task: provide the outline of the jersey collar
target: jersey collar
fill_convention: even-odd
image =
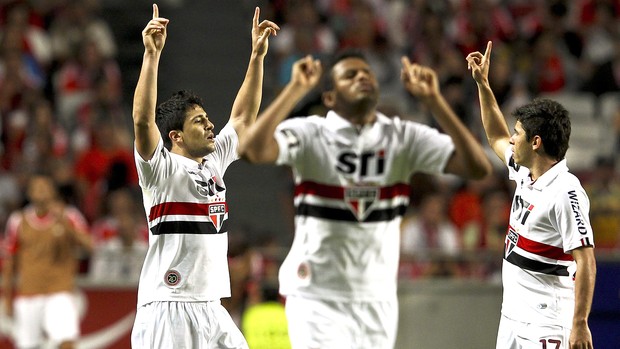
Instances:
[[[339,133],[344,132],[351,131],[358,131],[358,127],[357,127],[331,109],[326,115],[326,121],[332,131]],[[389,118],[380,112],[376,112],[377,119],[372,124],[368,124],[363,126],[362,131],[365,129],[377,127],[377,126],[389,123]]]
[[[539,191],[541,191],[546,187],[550,185],[552,181],[556,178],[562,173],[568,172],[567,162],[565,158],[557,163],[548,170],[535,181],[532,185],[533,188]]]
[[[202,163],[198,163],[192,159],[186,157],[175,153],[169,152],[170,156],[174,158],[183,165],[188,168],[199,168],[206,162],[206,158],[203,158]]]

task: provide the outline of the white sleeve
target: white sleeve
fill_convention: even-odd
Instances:
[[[164,146],[161,137],[153,154],[150,160],[144,160],[142,158],[134,147],[134,155],[138,176],[140,186],[145,189],[149,189],[154,187],[164,179],[166,178],[175,171],[176,167],[172,161],[169,151]]]
[[[592,228],[590,223],[589,214],[590,202],[583,188],[572,186],[566,186],[559,195],[554,206],[555,222],[557,231],[562,235],[563,245],[564,251],[567,252],[576,248],[584,246],[594,246],[594,241]]]
[[[443,174],[446,166],[455,148],[452,138],[446,134],[441,133],[436,129],[425,125],[412,122],[404,122],[404,137],[403,142],[407,143],[410,168],[411,172],[419,171],[430,174]]]
[[[279,150],[278,158],[275,163],[278,165],[287,165],[292,166],[299,161],[305,144],[304,139],[305,134],[309,129],[310,123],[306,122],[300,118],[291,119],[285,120],[277,127],[274,136],[278,144]]]
[[[239,158],[238,151],[238,146],[239,142],[237,133],[230,123],[227,123],[218,134],[215,139],[216,146],[215,151],[207,156],[216,160],[213,162],[219,166],[218,171],[223,175],[230,164]]]

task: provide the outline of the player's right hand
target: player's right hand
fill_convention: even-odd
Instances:
[[[159,12],[157,4],[153,4],[153,16],[146,26],[142,32],[143,41],[146,51],[152,53],[157,52],[161,52],[165,44],[167,33],[167,26],[169,22],[168,19],[159,17]]]
[[[322,67],[321,63],[318,59],[314,59],[312,56],[308,55],[294,62],[292,70],[291,82],[297,86],[310,90],[316,86],[320,80],[322,73]]]

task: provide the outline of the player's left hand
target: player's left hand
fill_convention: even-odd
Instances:
[[[593,349],[593,342],[591,332],[587,325],[585,326],[573,326],[570,336],[569,343],[569,349]]]
[[[256,7],[253,20],[252,35],[252,45],[253,49],[257,55],[262,57],[267,53],[268,47],[268,38],[272,35],[277,36],[277,30],[281,30],[279,26],[273,22],[268,20],[264,20],[259,23],[260,10],[259,7]]]
[[[433,69],[417,64],[411,62],[408,57],[402,57],[401,62],[402,62],[401,79],[406,89],[414,96],[424,99],[435,96],[439,93],[439,85],[437,75]]]

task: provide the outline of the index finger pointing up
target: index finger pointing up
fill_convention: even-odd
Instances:
[[[491,52],[492,47],[492,43],[490,40],[487,44],[487,46],[484,55],[484,59],[487,60],[488,60],[489,57]]]
[[[259,7],[256,7],[255,9],[254,18],[253,23],[254,21],[254,26],[257,27],[259,26],[259,21],[260,11]]]
[[[157,4],[153,4],[153,19],[158,18],[159,16],[159,12]]]

